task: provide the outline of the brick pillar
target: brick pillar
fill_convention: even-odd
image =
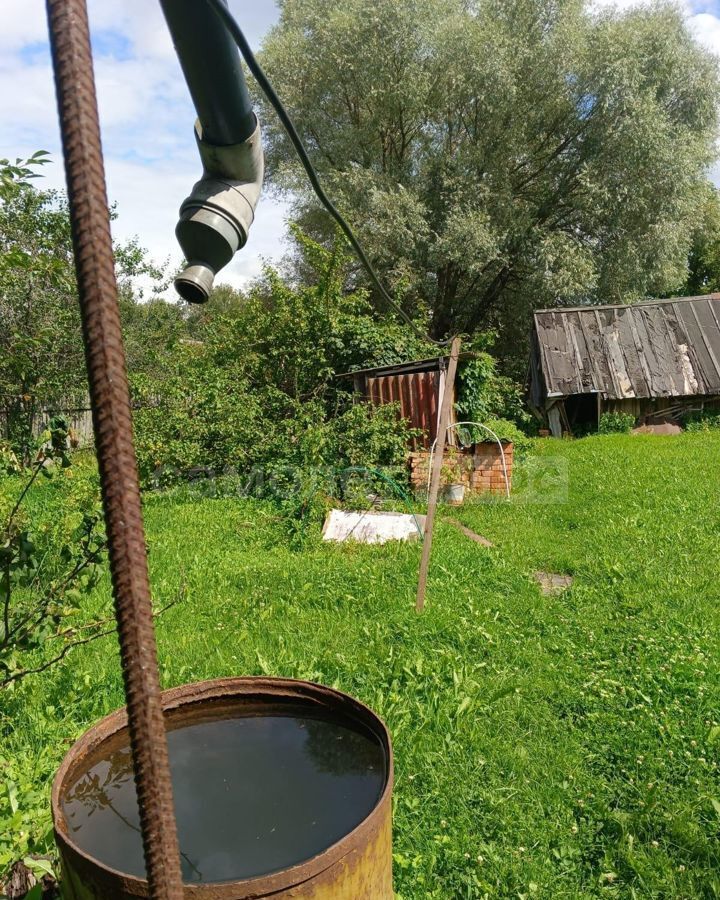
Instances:
[[[483,493],[504,494],[506,489],[503,471],[502,456],[498,444],[493,441],[477,443],[472,450],[450,452],[443,465],[456,473],[457,483],[465,484],[472,493]],[[417,494],[427,490],[430,454],[428,450],[418,450],[409,454],[410,477],[412,488]],[[513,444],[503,442],[503,448],[509,484],[512,488],[512,476],[514,449]]]

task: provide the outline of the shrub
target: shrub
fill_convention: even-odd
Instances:
[[[317,269],[316,283],[295,288],[270,269],[230,315],[213,315],[196,331],[197,339],[178,344],[159,377],[134,376],[135,426],[140,470],[144,485],[164,485],[184,479],[194,470],[248,473],[258,469],[273,473],[273,481],[287,480],[278,473],[292,467],[294,480],[304,470],[312,481],[318,468],[354,466],[403,468],[409,432],[394,408],[375,409],[353,402],[351,380],[336,379],[335,373],[383,363],[397,362],[430,352],[404,325],[376,319],[364,293],[347,294],[343,287],[344,254],[310,244],[306,249]]]
[[[484,424],[497,435],[501,441],[507,441],[513,443],[515,452],[519,454],[526,452],[532,447],[533,440],[519,429],[515,423],[506,419],[498,418],[490,418]],[[478,438],[481,440],[493,440],[487,433]]]
[[[16,454],[12,449],[9,443],[0,441],[0,475],[12,475],[19,474],[22,470],[21,464]]]
[[[51,420],[49,430],[40,437],[41,447],[25,477],[13,480],[15,493],[11,500],[3,496],[3,522],[0,528],[0,688],[6,688],[31,674],[43,671],[63,659],[72,648],[89,642],[107,632],[107,617],[89,621],[80,615],[81,600],[94,589],[102,570],[105,543],[96,491],[89,491],[83,483],[65,497],[62,515],[51,501],[34,499],[35,506],[51,516],[42,522],[43,516],[31,522],[25,507],[31,492],[44,494],[52,491],[54,478],[71,467],[66,451],[67,430],[62,420]]]
[[[497,419],[509,420],[522,428],[527,428],[531,423],[531,418],[525,407],[521,385],[509,378],[498,373],[496,361],[486,349],[491,346],[495,336],[490,332],[476,337],[462,348],[477,353],[475,358],[460,363],[458,375],[456,411],[463,420],[475,421],[485,424],[488,419]]]
[[[689,415],[683,422],[686,431],[693,433],[714,431],[720,429],[720,411],[714,411],[706,410]]]
[[[383,476],[407,484],[406,461],[410,432],[394,405],[378,407],[354,402],[352,380],[335,377],[339,373],[438,355],[438,347],[424,342],[406,325],[376,315],[363,291],[346,291],[346,261],[341,243],[330,250],[301,237],[300,244],[307,262],[309,284],[295,285],[270,270],[245,294],[215,312],[212,299],[203,315],[192,320],[194,340],[179,342],[151,378],[136,375],[133,379],[137,452],[143,485],[162,487],[198,475],[238,474],[253,496],[270,497],[286,506],[292,517],[327,504],[329,498],[348,500],[350,487],[338,472],[353,468],[360,496],[381,490]],[[513,423],[525,422],[520,386],[498,374],[494,360],[486,351],[492,336],[483,335],[467,346],[477,349],[478,357],[462,365],[460,374],[458,414],[484,422],[502,418],[503,435],[521,449],[530,443]],[[381,468],[382,477],[368,471]],[[480,429],[474,439],[485,439]]]
[[[259,396],[249,391],[246,379],[230,367],[217,367],[207,360],[203,348],[180,347],[175,359],[176,371],[166,377],[161,386],[143,379],[133,379],[133,392],[137,407],[134,416],[138,462],[141,479],[146,486],[165,486],[186,478],[193,470],[202,469],[220,473],[230,467],[240,471],[251,467],[261,452],[267,438]]]
[[[619,412],[605,412],[600,417],[598,432],[601,434],[630,433],[635,426],[636,418],[632,414]]]
[[[340,466],[360,466],[367,465],[387,469],[392,476],[396,477],[405,471],[408,441],[412,434],[404,421],[399,418],[397,406],[393,404],[377,407],[364,403],[357,403],[349,408],[333,422],[333,430],[336,436],[336,457]]]

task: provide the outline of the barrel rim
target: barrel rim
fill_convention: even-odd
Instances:
[[[390,806],[394,777],[394,769],[391,736],[383,720],[361,701],[339,690],[308,681],[266,676],[242,676],[189,683],[161,692],[162,711],[169,715],[219,701],[256,695],[260,702],[282,699],[286,701],[298,700],[317,704],[319,708],[334,708],[370,727],[384,746],[387,757],[387,769],[385,786],[373,809],[354,829],[314,857],[274,873],[231,881],[184,884],[184,895],[227,900],[237,897],[239,887],[245,897],[259,897],[302,884],[321,875],[355,850],[366,845],[373,834],[382,827]],[[90,757],[115,736],[127,729],[128,720],[126,709],[122,708],[109,714],[88,729],[68,750],[53,780],[51,802],[55,837],[62,855],[69,855],[78,869],[86,871],[132,896],[148,897],[147,881],[108,866],[78,846],[69,835],[60,799],[70,777]]]

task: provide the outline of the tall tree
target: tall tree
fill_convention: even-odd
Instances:
[[[698,295],[720,291],[720,194],[714,186],[709,185],[704,202],[701,206],[702,218],[693,233],[688,265],[688,278],[681,290],[688,295]]]
[[[39,409],[63,396],[81,393],[84,368],[67,207],[60,194],[36,189],[30,180],[37,175],[32,168],[38,161],[47,159],[44,155],[12,166],[6,160],[0,163],[3,174],[0,198],[0,402],[5,411],[8,439],[24,458],[28,456],[32,439],[32,423]]]
[[[49,160],[42,150],[27,161],[0,160],[0,404],[7,433],[1,433],[26,460],[31,450],[33,425],[41,411],[86,397],[87,388],[67,200],[63,192],[43,190],[33,179],[39,174],[35,168]],[[134,240],[115,247],[122,309],[132,364],[152,369],[162,339],[174,340],[179,329],[173,323],[181,318],[176,308],[160,301],[141,308],[132,284],[139,275],[158,280],[162,274],[148,261],[146,253]]]
[[[624,13],[594,14],[585,0],[380,0],[370,5],[364,0],[281,0],[281,20],[265,42],[261,60],[297,123],[321,175],[368,246],[374,261],[410,309],[426,310],[434,335],[499,325],[508,345],[515,347],[532,307],[600,300],[608,302],[640,297],[683,281],[697,205],[714,152],[720,94],[717,61],[692,38],[677,6],[663,2]],[[263,114],[271,184],[297,199],[299,217],[316,228],[322,223],[288,141],[269,108]]]

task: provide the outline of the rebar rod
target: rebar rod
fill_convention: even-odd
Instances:
[[[160,695],[160,685],[137,469],[132,433],[129,390],[122,337],[86,4],[85,0],[47,0],[47,10],[70,207],[72,234],[98,462],[99,467],[132,751],[149,890],[153,900],[182,900],[182,879],[174,816],[167,744]]]

